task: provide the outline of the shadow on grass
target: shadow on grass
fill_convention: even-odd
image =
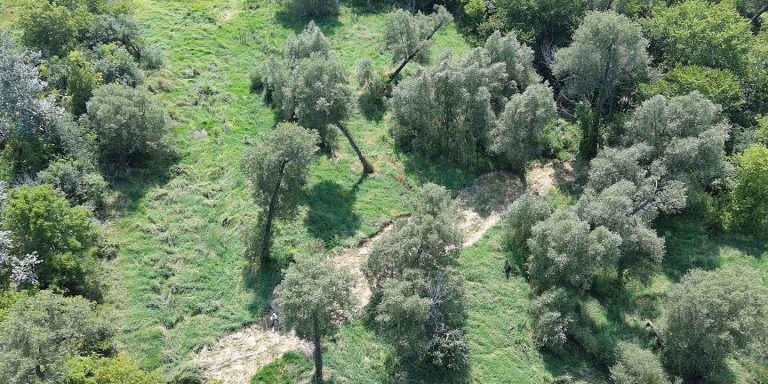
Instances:
[[[360,227],[359,217],[354,213],[353,208],[358,190],[365,177],[361,176],[359,180],[348,191],[334,181],[325,180],[315,184],[307,194],[307,199],[309,211],[303,223],[311,236],[322,241],[329,248],[339,244],[342,240],[354,235]]]
[[[385,12],[388,12],[395,8],[400,7],[401,4],[394,0],[342,0],[342,4],[350,8],[354,14],[361,15],[366,15]]]
[[[471,169],[454,164],[442,159],[435,159],[423,157],[415,153],[405,153],[398,151],[397,152],[405,166],[405,172],[414,178],[420,184],[431,182],[442,186],[454,192],[470,184],[479,176],[486,170],[480,168],[476,169]]]
[[[264,265],[260,265],[253,263],[247,263],[242,272],[244,282],[247,290],[252,293],[253,301],[249,304],[249,309],[254,318],[258,318],[267,313],[271,306],[270,303],[275,288],[282,279],[281,263],[274,262]]]
[[[368,121],[372,121],[378,123],[382,120],[384,116],[386,111],[385,102],[380,99],[376,99],[367,94],[367,92],[359,96],[358,101],[358,105],[360,110],[362,114]]]
[[[688,215],[678,215],[659,218],[655,226],[659,234],[665,238],[667,252],[662,263],[663,272],[673,281],[677,282],[691,269],[713,270],[720,266],[721,262],[719,254],[720,245],[712,240],[701,218],[689,213]]]
[[[118,197],[110,209],[113,212],[120,215],[135,211],[138,207],[139,203],[150,190],[166,185],[173,177],[181,175],[185,172],[177,166],[180,159],[176,153],[166,155],[154,160],[149,160],[141,164],[137,164],[137,168],[129,168],[125,170],[104,170],[105,177],[109,180],[113,189],[118,193]]]
[[[336,30],[343,25],[339,21],[337,16],[328,16],[321,18],[313,18],[309,17],[305,18],[292,16],[287,10],[281,10],[276,13],[276,19],[281,26],[292,30],[297,34],[301,33],[312,20],[319,27],[326,36],[330,38],[335,34]]]

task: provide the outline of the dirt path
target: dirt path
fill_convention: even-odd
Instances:
[[[283,334],[266,329],[260,324],[256,324],[233,333],[204,348],[193,359],[202,367],[206,377],[211,380],[218,380],[225,384],[249,384],[251,378],[258,370],[279,358],[287,351],[299,350],[309,357],[312,350],[311,344],[290,334]],[[493,172],[481,176],[471,185],[458,193],[456,200],[460,207],[462,216],[461,226],[467,235],[463,247],[471,246],[481,239],[488,230],[499,222],[508,206],[524,192],[523,184],[518,176],[504,172]],[[359,303],[358,310],[363,308],[370,300],[371,292],[361,270],[362,265],[371,249],[378,239],[390,230],[393,222],[389,222],[382,226],[376,235],[362,242],[356,247],[342,251],[333,256],[337,265],[347,268],[351,271],[356,281],[354,291]],[[572,180],[573,169],[567,162],[555,165],[549,164],[532,168],[527,175],[527,183],[530,189],[538,194],[545,194],[560,182]]]

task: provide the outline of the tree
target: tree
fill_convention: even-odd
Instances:
[[[157,154],[161,150],[165,148],[164,139],[168,131],[166,124],[166,114],[162,107],[155,102],[148,91],[117,84],[108,84],[95,90],[92,98],[87,104],[87,121],[95,130],[97,145],[102,165],[107,166],[115,163],[124,168]]]
[[[722,108],[703,97],[700,93],[694,92],[687,95],[674,97],[670,99],[660,95],[654,97],[642,103],[633,113],[626,125],[623,137],[626,146],[643,143],[650,147],[650,159],[661,160],[672,178],[706,185],[724,173],[725,157],[724,145],[731,127],[721,113]]]
[[[553,121],[557,115],[556,106],[551,89],[547,86],[542,84],[536,84],[529,87],[521,94],[515,95],[507,102],[504,111],[501,115],[495,128],[491,133],[491,151],[501,157],[517,171],[524,175],[526,161],[539,154],[541,150],[541,137],[545,127]]]
[[[486,41],[484,47],[488,52],[492,63],[504,63],[510,89],[506,90],[505,95],[509,96],[516,93],[522,92],[531,85],[539,83],[542,78],[537,74],[533,65],[534,55],[533,50],[526,45],[518,41],[517,37],[514,33],[502,34],[497,31],[492,34]]]
[[[58,160],[53,162],[44,170],[38,173],[36,177],[37,181],[42,184],[49,184],[62,191],[71,205],[80,205],[89,207],[98,212],[105,209],[105,197],[107,190],[107,183],[96,169],[95,165],[82,160]]]
[[[740,81],[730,70],[723,70],[693,65],[689,66],[679,65],[659,79],[649,84],[641,85],[640,90],[646,99],[659,94],[669,98],[686,95],[694,91],[698,91],[709,100],[722,106],[725,112],[732,116],[738,114],[745,102],[744,95]]]
[[[495,0],[497,13],[494,17],[501,19],[506,30],[519,30],[523,40],[533,47],[539,53],[547,47],[560,47],[569,43],[569,38],[582,20],[587,11],[593,8],[593,2],[588,0],[577,0],[566,2],[555,0],[538,0],[534,1],[520,0]]]
[[[103,78],[101,73],[94,73],[92,64],[86,60],[83,54],[77,51],[71,51],[68,57],[67,93],[70,97],[69,103],[71,112],[76,116],[80,116],[86,112],[86,104],[91,97],[94,89],[102,83]]]
[[[759,274],[746,268],[731,268],[711,272],[699,270],[690,271],[669,292],[662,323],[662,334],[664,341],[664,349],[663,353],[665,364],[671,371],[690,379],[714,381],[725,369],[725,360],[730,354],[740,351],[748,353],[755,343],[764,342],[768,337],[768,290]]]
[[[14,176],[30,172],[36,172],[43,168],[51,156],[51,147],[61,143],[61,133],[64,117],[64,111],[56,105],[53,97],[43,97],[47,84],[41,80],[37,64],[40,55],[18,50],[11,38],[9,31],[1,31],[0,36],[0,140],[5,148],[6,157],[11,163]]]
[[[114,43],[100,45],[96,51],[98,59],[94,65],[94,71],[102,77],[104,84],[117,83],[134,87],[143,83],[144,79],[144,75],[134,58],[124,47]]]
[[[531,283],[536,291],[541,292],[553,287],[560,287],[581,292],[586,291],[591,285],[593,279],[598,273],[614,268],[618,259],[621,237],[601,226],[591,230],[588,223],[578,218],[572,211],[560,211],[532,227],[532,234],[527,243],[530,254],[528,261],[528,273]]]
[[[591,126],[585,128],[585,152],[590,158],[595,156],[602,140],[599,128],[603,118],[611,122],[615,100],[621,93],[622,86],[629,86],[646,74],[650,59],[646,50],[648,42],[643,36],[640,26],[626,17],[610,11],[588,13],[574,35],[572,44],[558,51],[555,55],[552,69],[555,76],[564,80],[564,91],[568,94],[578,96],[590,101],[595,113]]]
[[[530,192],[526,192],[512,203],[510,207],[504,222],[504,226],[509,240],[518,248],[522,248],[526,246],[526,242],[531,236],[532,227],[537,223],[547,219],[552,213],[553,207],[550,201],[545,197],[538,196]]]
[[[424,69],[419,73],[400,82],[393,92],[390,104],[393,114],[393,122],[392,133],[398,146],[432,157],[441,157],[460,165],[473,166],[481,162],[486,151],[488,134],[496,119],[493,110],[493,90],[502,90],[507,76],[501,63],[491,64],[489,55],[483,49],[474,51],[467,59],[459,63],[453,62],[450,53],[446,53],[434,67]]]
[[[266,212],[259,217],[259,225],[261,232],[256,243],[260,248],[260,258],[263,263],[269,262],[273,228],[273,223],[279,212],[292,210],[296,205],[301,189],[306,182],[310,165],[315,161],[316,145],[318,141],[318,135],[295,124],[287,123],[280,123],[275,130],[264,133],[254,147],[246,156],[243,163],[243,170],[246,176],[252,184],[254,200],[258,204],[266,207]]]
[[[612,380],[617,384],[669,384],[670,381],[658,357],[653,352],[644,349],[635,344],[629,343],[620,343],[618,350],[619,357],[617,363],[610,368],[610,375]]]
[[[79,356],[71,358],[67,362],[67,384],[159,384],[164,383],[161,376],[157,371],[149,373],[143,371],[137,363],[127,354],[122,352],[113,357]]]
[[[351,292],[354,281],[349,271],[337,269],[330,259],[314,256],[301,258],[289,266],[281,283],[276,289],[276,302],[282,313],[282,321],[284,326],[295,330],[300,337],[313,340],[314,345],[315,379],[319,384],[323,382],[322,338],[332,335],[336,332],[340,324],[348,320],[355,305],[355,299]]]
[[[662,58],[669,65],[696,65],[729,70],[740,75],[744,73],[747,58],[753,42],[749,21],[739,15],[735,8],[727,2],[716,4],[704,0],[684,1],[672,7],[660,10],[646,23],[652,43],[651,48],[656,57]]]
[[[11,190],[4,210],[3,227],[11,232],[11,239],[13,243],[12,253],[19,258],[32,254],[36,254],[40,262],[35,271],[42,287],[57,287],[71,294],[91,294],[94,287],[91,274],[96,265],[93,256],[93,249],[98,237],[98,231],[89,211],[81,207],[71,207],[60,191],[55,191],[51,185],[43,184],[38,186],[24,186]]]
[[[385,43],[384,48],[392,53],[392,63],[401,63],[396,70],[390,75],[387,85],[394,81],[407,64],[413,60],[421,64],[427,64],[431,57],[432,38],[441,28],[452,21],[452,16],[444,7],[438,6],[433,14],[425,15],[420,12],[413,14],[399,8],[388,15],[384,35]]]
[[[734,157],[737,168],[735,179],[735,186],[732,192],[730,210],[735,226],[749,230],[756,234],[768,235],[768,147],[757,145],[751,147],[741,154]]]
[[[375,243],[364,266],[363,271],[374,291],[378,291],[386,279],[402,277],[406,270],[413,269],[429,273],[454,264],[463,242],[463,235],[455,220],[459,215],[458,209],[444,188],[431,183],[424,185],[422,192],[416,195],[411,201],[413,213],[409,218],[397,221],[391,231],[384,234],[380,240]]]
[[[0,231],[0,292],[6,290],[12,282],[16,289],[37,285],[37,278],[34,269],[40,262],[36,253],[29,254],[21,256],[17,256],[12,253],[12,239],[10,231]]]
[[[339,0],[281,0],[289,12],[296,17],[303,18],[321,18],[338,14],[339,10]]]
[[[574,315],[576,311],[577,299],[564,288],[551,288],[536,297],[532,304],[531,313],[534,320],[534,330],[533,335],[534,341],[538,346],[548,348],[551,350],[558,351],[563,347],[568,337],[568,332],[574,320]]]
[[[109,347],[106,343],[113,333],[108,321],[103,314],[96,310],[94,304],[81,297],[64,297],[44,289],[35,295],[24,298],[14,304],[0,326],[0,381],[7,383],[53,384],[63,383],[66,376],[66,361],[69,357],[103,351]]]
[[[317,131],[322,144],[332,150],[337,128],[342,132],[357,155],[363,167],[364,174],[374,173],[374,168],[365,157],[345,125],[344,120],[349,116],[352,92],[347,83],[347,75],[343,66],[334,52],[330,50],[329,41],[312,21],[301,34],[289,39],[283,61],[275,57],[271,58],[265,69],[266,74],[265,79],[268,95],[277,107],[281,109],[286,120]]]
[[[64,57],[68,52],[76,47],[87,31],[88,27],[94,20],[87,8],[78,6],[71,8],[52,2],[47,1],[33,4],[20,15],[19,25],[24,32],[22,36],[22,42],[27,46],[41,51],[46,57],[55,56]]]

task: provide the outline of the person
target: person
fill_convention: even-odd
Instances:
[[[269,318],[270,322],[270,327],[274,330],[276,324],[278,320],[278,316],[276,312],[273,312],[270,316]]]
[[[505,259],[504,266],[504,272],[507,280],[509,280],[510,276],[512,272],[512,267],[508,259]]]

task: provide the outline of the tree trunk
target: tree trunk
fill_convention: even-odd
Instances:
[[[760,27],[760,16],[764,13],[768,11],[768,3],[761,7],[751,19],[751,22],[758,31],[759,31]],[[757,34],[757,31],[753,33]]]
[[[432,38],[437,31],[444,25],[445,21],[441,20],[437,25],[430,34],[424,41],[419,48],[418,48],[405,59],[395,71],[395,72],[390,75],[388,80],[385,85],[385,90],[389,86],[409,62],[415,58],[417,54],[421,51]]]
[[[320,331],[318,326],[317,319],[313,319],[314,351],[315,375],[315,383],[323,383],[323,368],[322,351]]]
[[[261,262],[264,264],[270,262],[270,245],[272,234],[272,227],[277,208],[277,202],[280,188],[285,168],[289,160],[285,159],[281,164],[278,171],[278,180],[273,191],[268,209],[262,242]]]
[[[341,131],[347,139],[349,143],[357,155],[363,167],[363,174],[370,174],[374,172],[374,167],[370,164],[356,144],[354,140],[351,135],[347,129],[343,124],[339,123],[338,126]]]

